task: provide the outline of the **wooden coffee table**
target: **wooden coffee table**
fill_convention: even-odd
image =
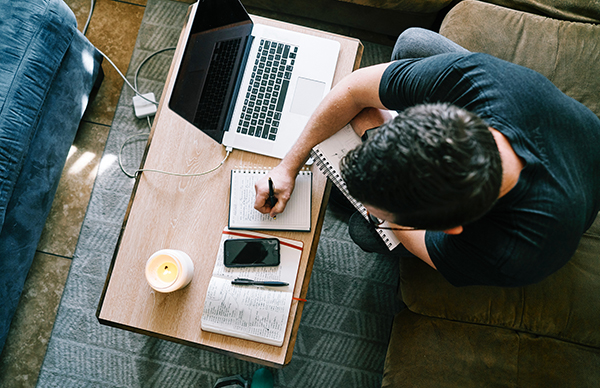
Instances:
[[[96,314],[100,323],[180,343],[222,353],[268,366],[281,367],[290,363],[304,302],[293,300],[283,347],[277,347],[202,331],[200,323],[206,292],[215,261],[222,232],[228,220],[230,170],[240,167],[275,167],[280,160],[241,151],[235,149],[223,166],[212,173],[201,177],[178,177],[148,172],[141,174],[136,182]],[[189,22],[182,32],[142,163],[144,168],[190,173],[205,171],[219,164],[225,156],[224,148],[169,109],[168,102],[189,30]],[[188,253],[194,262],[194,278],[186,288],[169,294],[163,294],[153,291],[145,280],[144,271],[147,259],[155,252],[165,248],[177,249]],[[305,298],[325,212],[329,187],[326,178],[315,170],[313,177],[312,212],[312,232],[265,232],[274,235],[304,241],[304,248],[294,293],[294,297]],[[363,48],[359,40],[260,17],[252,17],[255,23],[268,24],[334,39],[342,44],[334,80],[334,84],[359,66]]]

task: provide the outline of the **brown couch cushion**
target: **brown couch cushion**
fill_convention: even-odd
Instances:
[[[396,316],[386,359],[382,384],[382,388],[413,387],[425,388],[538,387],[566,388],[577,387],[597,387],[600,380],[600,350],[550,338],[512,330],[483,325],[462,323],[449,320],[426,317],[404,310]]]
[[[465,0],[453,7],[442,23],[440,33],[471,51],[484,52],[514,63],[536,70],[548,78],[559,88],[568,95],[581,102],[593,111],[596,115],[600,116],[600,53],[600,25],[561,21],[509,9],[495,5],[472,0]]]
[[[451,285],[436,271],[417,259],[401,259],[401,291],[403,300],[411,311],[422,315],[462,322],[487,325],[517,330],[524,333],[546,336],[583,345],[600,348],[600,332],[599,328],[600,316],[600,215],[590,229],[585,233],[573,258],[561,269],[538,284],[515,288],[486,287],[478,286],[457,288]]]

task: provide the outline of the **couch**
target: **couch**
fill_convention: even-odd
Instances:
[[[55,193],[69,151],[93,88],[101,81],[101,55],[78,30],[74,14],[62,0],[0,0],[0,249],[0,352],[3,347]]]
[[[384,369],[382,387],[600,387],[600,216],[582,238],[576,254],[563,268],[538,284],[515,288],[483,287],[453,287],[440,274],[418,259],[402,258],[400,265],[400,296],[407,307],[395,317]],[[471,51],[482,52],[534,69],[547,77],[564,92],[584,104],[600,117],[600,2],[581,0],[453,0],[297,0],[305,4],[304,10],[293,0],[282,2],[271,0],[244,0],[244,4],[326,21],[390,37],[391,42],[407,27],[416,26],[435,30]]]
[[[518,288],[474,287],[457,288],[450,285],[441,275],[418,259],[401,259],[401,295],[407,307],[395,317],[383,378],[383,387],[600,387],[600,216],[595,222],[582,238],[576,253],[563,268],[538,284]],[[600,117],[600,3],[596,1],[550,0],[497,0],[488,2],[464,0],[453,6],[445,16],[439,32],[471,51],[484,52],[533,69],[543,74],[568,95],[580,101]]]

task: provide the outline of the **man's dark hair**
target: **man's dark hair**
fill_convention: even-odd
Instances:
[[[403,226],[412,226],[420,229],[443,230],[470,223],[483,215],[493,206],[498,197],[502,179],[502,169],[499,151],[486,122],[476,115],[451,104],[420,104],[407,109],[380,127],[373,136],[345,156],[341,165],[342,176],[352,196],[362,202],[393,214],[396,219],[388,220]]]

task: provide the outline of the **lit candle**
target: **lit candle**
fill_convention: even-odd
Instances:
[[[160,280],[166,283],[170,284],[174,282],[177,277],[178,272],[178,268],[175,264],[168,261],[169,258],[157,268],[157,275]]]
[[[165,293],[174,291],[182,288],[188,285],[192,278],[194,267],[191,258],[184,252],[178,250],[164,249],[153,254],[147,261],[145,273],[147,280],[150,286],[157,291]]]

